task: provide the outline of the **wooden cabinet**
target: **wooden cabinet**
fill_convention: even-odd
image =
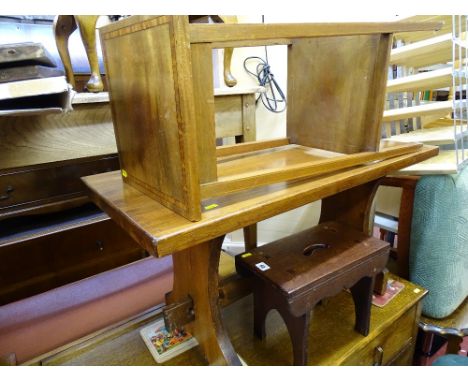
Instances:
[[[145,252],[127,234],[98,209],[90,204],[81,177],[120,169],[110,111],[107,100],[100,95],[78,94],[73,101],[73,110],[66,113],[52,113],[46,112],[29,115],[6,115],[1,117],[0,138],[0,306],[140,259]]]
[[[102,157],[71,160],[63,162],[56,162],[33,166],[28,166],[10,170],[0,170],[0,219],[23,213],[27,210],[42,209],[45,205],[56,204],[75,198],[85,197],[85,188],[80,177],[119,169],[118,155],[114,154]]]
[[[414,330],[416,323],[417,306],[414,306],[400,317],[387,328],[377,335],[365,346],[358,350],[343,361],[342,365],[356,365],[361,366],[403,364],[407,362],[411,363],[412,359],[408,360],[405,356],[407,351],[414,348],[415,343]]]
[[[0,305],[36,294],[140,259],[146,254],[129,236],[106,215],[93,206],[86,206],[81,208],[44,216],[38,216],[33,219],[24,217],[1,222],[2,232],[0,239]]]

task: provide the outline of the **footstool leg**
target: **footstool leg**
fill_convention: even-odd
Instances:
[[[374,277],[364,277],[356,283],[351,289],[352,296],[354,301],[355,309],[355,330],[361,334],[367,336],[369,332],[370,322],[370,312],[372,301],[373,291]]]
[[[283,309],[280,309],[279,311],[287,327],[291,340],[293,351],[293,364],[296,366],[303,366],[307,365],[308,355],[308,346],[309,326],[311,313],[309,312],[299,317],[295,317]]]
[[[265,300],[265,296],[259,291],[262,287],[258,287],[254,289],[253,297],[254,295],[254,335],[258,338],[263,340],[266,336],[266,317],[270,309],[268,308]]]

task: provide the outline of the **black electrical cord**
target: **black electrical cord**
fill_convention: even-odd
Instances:
[[[266,91],[259,96],[256,101],[261,100],[266,109],[274,113],[280,113],[286,110],[287,104],[285,95],[281,88],[275,79],[273,73],[271,72],[268,60],[267,49],[265,45],[265,56],[266,60],[260,57],[256,56],[247,57],[244,61],[244,69],[250,74],[256,78],[259,85],[265,87]],[[247,62],[250,60],[258,60],[259,62],[256,67],[256,72],[253,72],[247,68]]]

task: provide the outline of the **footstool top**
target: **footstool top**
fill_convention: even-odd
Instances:
[[[319,287],[324,283],[332,282],[333,278],[349,273],[350,277],[354,277],[353,270],[360,272],[360,268],[369,262],[388,256],[389,244],[383,241],[365,234],[338,222],[321,223],[312,228],[265,245],[261,246],[243,254],[236,256],[237,265],[246,269],[276,287],[289,298]]]

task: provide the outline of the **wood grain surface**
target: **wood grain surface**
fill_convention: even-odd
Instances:
[[[192,223],[122,181],[120,174],[115,172],[82,178],[89,189],[89,196],[121,226],[125,228],[138,243],[152,254],[162,256],[214,238],[308,203],[337,193],[384,176],[437,154],[438,147],[424,146],[417,152],[404,155],[352,169],[301,181],[276,184],[221,197],[204,200],[202,204],[204,209],[201,221]]]
[[[286,24],[279,23],[275,24],[217,24],[213,25],[195,24],[190,24],[190,43],[199,43],[212,42],[213,47],[240,46],[249,42],[256,45],[264,45],[266,40],[270,40],[269,43],[274,43],[275,40],[281,44],[285,44],[287,39],[332,36],[360,35],[382,33],[395,33],[407,31],[433,31],[441,28],[443,23],[435,22],[390,22],[386,23],[322,23],[306,24],[302,23]]]
[[[327,37],[294,40],[288,48],[288,96],[287,135],[293,143],[347,154],[365,151],[377,151],[379,147],[381,118],[383,111],[388,62],[391,46],[391,40],[388,35],[371,34],[355,36]]]
[[[408,145],[402,144],[388,144],[391,142],[383,142],[379,152],[363,152],[346,155],[318,150],[296,145],[291,145],[269,151],[264,149],[256,155],[252,152],[250,156],[237,159],[228,160],[218,163],[218,181],[202,184],[201,189],[202,198],[214,197],[275,183],[306,178],[345,169],[368,162],[382,160],[417,151],[421,148],[422,144],[413,143]]]
[[[107,27],[102,28],[101,37],[104,53],[114,125],[122,169],[125,175],[125,180],[190,220],[199,220],[200,216],[198,166],[196,131],[190,51],[187,38],[188,19],[181,16],[168,16],[154,17],[147,21],[147,17],[135,16],[117,23],[122,28],[110,33]],[[135,50],[146,54],[134,54]]]
[[[389,53],[391,46],[391,32],[437,29],[439,24],[398,23],[280,24],[263,25],[253,24],[190,24],[187,16],[133,16],[101,29],[115,127],[124,180],[191,221],[199,221],[201,217],[200,201],[204,198],[280,181],[291,181],[298,169],[291,169],[278,177],[273,173],[268,181],[258,181],[259,176],[237,180],[237,185],[227,184],[219,185],[219,189],[200,190],[200,184],[216,181],[221,175],[216,164],[215,130],[215,109],[211,51],[220,43],[226,47],[247,40],[254,44],[288,43],[288,101],[289,105],[287,133],[293,143],[347,154],[365,151],[378,151]],[[230,134],[236,135],[237,142],[255,139],[254,100],[253,96],[244,96],[240,106],[235,98],[218,100],[218,111],[223,108],[228,116],[233,119]],[[234,121],[239,121],[239,109],[242,114],[242,138]],[[337,165],[327,170],[332,171],[340,169]],[[134,54],[135,50],[145,54]],[[316,175],[317,168],[311,172]]]
[[[3,170],[88,157],[116,154],[117,152],[110,108],[107,104],[81,104],[74,106],[74,110],[68,113],[15,117],[2,117],[0,132],[0,169]]]

